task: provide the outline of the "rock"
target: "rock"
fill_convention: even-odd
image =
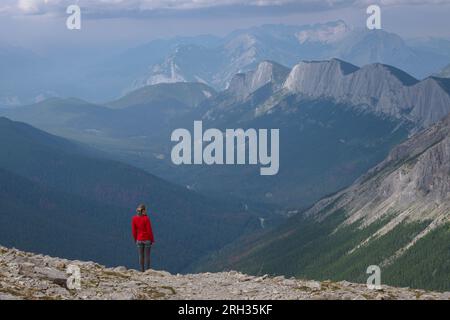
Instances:
[[[48,279],[50,281],[54,282],[58,282],[63,281],[64,283],[67,279],[67,274],[59,270],[53,268],[47,267],[42,267],[36,266],[35,268],[34,266],[34,271],[37,275],[39,277],[44,279]]]
[[[60,286],[53,286],[49,288],[45,291],[46,293],[46,295],[62,297],[67,296],[69,293],[69,291],[64,288]]]
[[[420,296],[419,300],[435,300],[435,297],[433,295],[425,294],[421,296]]]
[[[121,266],[114,268],[113,271],[116,272],[126,272],[127,270],[127,268],[123,266]]]
[[[346,287],[351,287],[353,284],[347,281],[340,281],[339,284]]]
[[[246,282],[252,280],[254,277],[248,275],[240,274],[238,278],[239,281],[242,282]]]
[[[54,260],[50,262],[49,261],[48,266],[59,270],[66,270],[67,266],[65,262],[63,261]]]
[[[282,285],[289,286],[295,286],[297,282],[295,280],[291,279],[285,279],[282,283],[284,284]]]
[[[19,274],[24,275],[28,275],[34,273],[34,266],[36,266],[32,263],[26,262],[19,264]]]
[[[380,293],[375,296],[375,300],[389,300],[389,296],[385,294],[381,293]]]
[[[155,272],[162,277],[168,277],[172,275],[168,272],[166,271],[162,271],[161,270],[157,271],[153,271]]]
[[[6,293],[1,293],[0,291],[0,301],[5,300],[20,300],[20,298],[14,295]]]
[[[321,290],[321,283],[316,281],[309,281],[304,284],[304,286],[305,286],[312,290]]]
[[[267,273],[266,275],[264,275],[260,277],[255,278],[254,281],[257,282],[261,282],[267,278],[268,277]]]
[[[136,299],[136,295],[131,291],[126,291],[124,292],[116,292],[109,295],[108,299],[113,300],[134,300]]]
[[[278,277],[274,277],[273,280],[273,281],[280,282],[281,282],[286,279],[285,278],[284,276],[276,276]]]

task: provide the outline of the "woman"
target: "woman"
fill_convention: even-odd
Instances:
[[[137,215],[134,216],[132,220],[132,231],[133,237],[138,249],[139,257],[139,261],[142,273],[146,270],[150,269],[150,259],[151,247],[154,242],[154,238],[153,234],[150,220],[147,214],[147,210],[145,205],[141,204],[137,209]]]

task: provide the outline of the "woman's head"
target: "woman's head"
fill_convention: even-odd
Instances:
[[[138,215],[145,215],[146,213],[146,206],[144,204],[140,204],[137,208],[136,211]]]

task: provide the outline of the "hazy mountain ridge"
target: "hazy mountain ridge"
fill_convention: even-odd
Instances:
[[[437,77],[446,78],[450,78],[450,64],[449,64],[438,73],[436,75]]]
[[[216,94],[215,90],[204,84],[198,82],[190,83],[177,82],[171,85],[163,83],[157,85],[147,86],[132,92],[117,100],[107,104],[107,106],[114,108],[126,108],[143,105],[148,105],[154,102],[169,100],[174,100],[179,103],[184,104],[188,107],[193,108],[200,104],[207,99],[210,98]]]
[[[176,83],[172,84],[160,84],[141,88],[105,105],[95,104],[73,98],[51,98],[36,104],[0,110],[0,114],[15,120],[26,122],[43,130],[70,138],[81,138],[82,142],[92,143],[92,140],[103,142],[111,138],[136,137],[143,137],[158,134],[163,130],[174,117],[181,116],[206,100],[217,95],[213,89],[201,83]]]
[[[336,57],[360,66],[376,62],[392,65],[409,73],[418,78],[423,78],[436,73],[449,63],[450,55],[450,42],[444,39],[434,39],[404,40],[395,34],[382,30],[353,29],[341,20],[331,22],[309,25],[264,25],[235,31],[224,37],[204,35],[158,39],[133,48],[125,49],[115,48],[107,52],[100,50],[78,54],[63,52],[41,57],[25,49],[4,46],[0,48],[1,65],[5,76],[0,78],[3,88],[0,92],[0,104],[10,106],[28,104],[40,101],[44,98],[53,97],[75,96],[98,103],[102,101],[115,99],[139,87],[160,83],[171,83],[180,81],[205,83],[220,91],[226,88],[234,75],[254,69],[259,62],[266,60],[272,60],[291,68],[301,60],[326,60]],[[22,60],[18,66],[17,62],[19,56]],[[71,59],[73,63],[67,64],[67,59]]]
[[[326,61],[304,61],[291,70],[275,62],[265,61],[257,65],[255,70],[236,75],[226,90],[217,93],[202,83],[184,83],[160,84],[139,89],[112,103],[109,107],[92,105],[79,101],[79,106],[72,105],[76,100],[51,100],[32,106],[0,111],[4,115],[16,120],[25,121],[50,132],[92,144],[117,155],[119,159],[141,167],[166,179],[202,192],[238,197],[242,194],[251,194],[253,200],[286,205],[308,206],[324,196],[346,187],[367,170],[383,160],[392,146],[403,141],[411,132],[432,124],[450,111],[449,83],[446,79],[430,78],[420,81],[400,70],[387,65],[373,64],[360,68],[338,59]],[[204,128],[281,128],[283,136],[281,150],[281,169],[278,175],[257,183],[251,182],[260,177],[255,166],[221,168],[217,166],[201,168],[175,167],[170,163],[170,132],[177,128],[190,128],[195,120],[204,120]],[[211,176],[222,176],[226,173],[226,182],[218,185]],[[238,183],[244,174],[247,184]]]
[[[135,83],[135,87],[163,82],[190,81],[197,81],[204,82],[218,89],[225,89],[234,75],[254,69],[257,64],[265,60],[272,60],[290,67],[294,66],[299,60],[339,58],[357,65],[365,65],[373,63],[382,63],[391,65],[404,70],[420,78],[429,76],[443,67],[450,58],[450,50],[446,41],[436,42],[406,42],[399,35],[381,30],[352,29],[343,20],[319,24],[298,26],[280,25],[267,25],[234,31],[215,46],[190,45],[185,43],[177,47],[163,62],[152,65],[147,75]],[[194,52],[202,59],[195,58]]]

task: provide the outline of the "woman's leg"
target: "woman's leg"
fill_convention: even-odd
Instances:
[[[144,244],[138,244],[139,263],[140,265],[141,272],[143,272],[145,271],[144,266]]]
[[[151,245],[146,245],[145,248],[145,260],[146,270],[150,269],[150,261],[151,249]]]

